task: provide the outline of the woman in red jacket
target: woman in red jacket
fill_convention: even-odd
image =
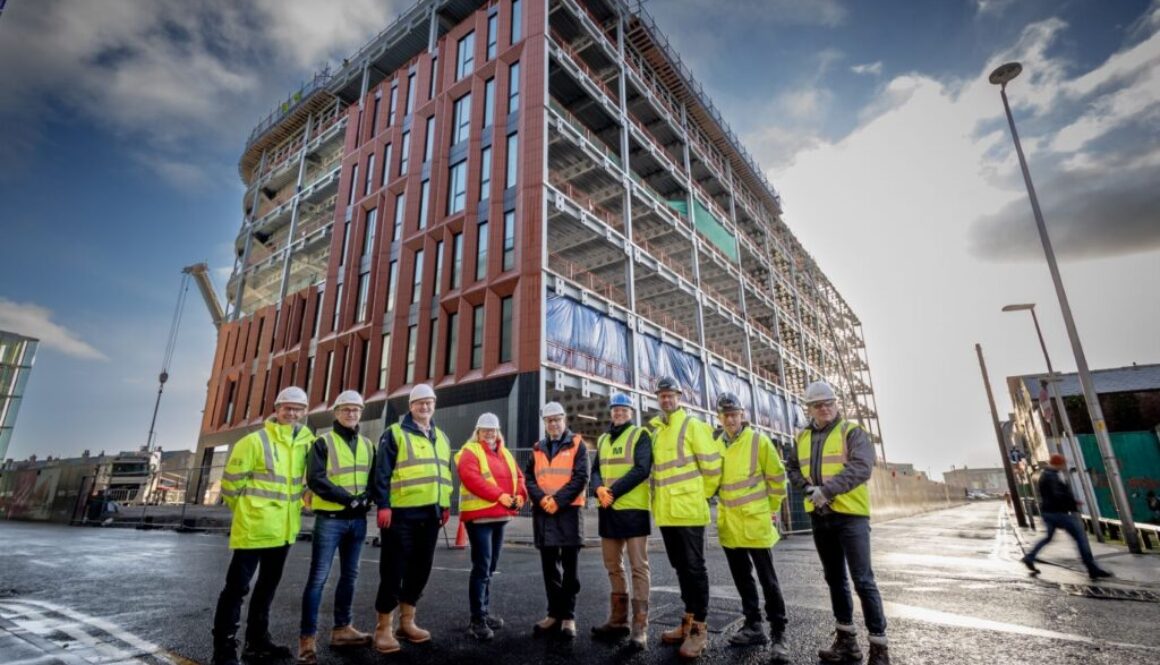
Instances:
[[[499,418],[493,413],[484,413],[478,418],[473,437],[454,455],[460,480],[459,503],[460,520],[464,522],[470,543],[472,563],[469,586],[471,617],[469,634],[483,642],[494,637],[494,631],[503,627],[503,619],[488,614],[491,575],[495,572],[503,542],[504,527],[526,502],[527,492],[523,475],[501,438]]]

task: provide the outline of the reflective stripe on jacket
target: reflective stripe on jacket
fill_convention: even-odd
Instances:
[[[721,463],[720,444],[713,439],[712,432],[707,424],[688,415],[683,408],[668,415],[667,419],[662,417],[653,418],[650,422],[654,429],[652,449],[653,459],[651,486],[654,519],[658,526],[704,526],[709,523],[710,515],[707,500],[715,494],[721,479]]]
[[[849,433],[860,427],[857,423],[841,420],[830,431],[824,440],[821,461],[821,478],[814,479],[820,484],[842,472],[847,458],[846,441]],[[853,515],[870,516],[870,501],[868,486],[863,482],[848,492],[834,496],[827,506],[835,512]],[[797,456],[802,469],[810,469],[812,443],[812,429],[807,428],[797,435]],[[814,512],[815,506],[807,497],[804,501],[804,506],[807,512]]]
[[[350,445],[332,430],[324,436],[327,447],[327,458],[326,473],[330,482],[353,495],[363,494],[367,491],[373,455],[373,448],[371,442],[361,435],[356,435],[357,453],[351,449]],[[346,506],[323,499],[315,494],[311,502],[311,509],[336,512],[343,510]]]
[[[435,428],[436,440],[434,444],[427,437],[407,431],[398,422],[390,427],[398,452],[390,480],[390,502],[392,508],[401,508],[437,505],[443,508],[449,508],[452,483],[450,468],[450,449],[447,437],[442,430]]]
[[[477,441],[469,441],[460,450],[456,452],[454,460],[457,468],[464,453],[470,453],[477,458],[482,479],[491,485],[496,486],[501,492],[510,494],[514,497],[519,494],[519,476],[516,463],[509,450],[502,444],[498,446],[497,453],[501,456],[510,473],[511,487],[499,487],[491,471],[487,456],[482,444]],[[472,494],[462,481],[462,473],[458,499],[459,512],[461,519],[465,512],[485,510],[499,505],[498,501],[484,499]]]
[[[597,444],[601,480],[605,486],[611,489],[612,485],[630,471],[635,465],[634,455],[636,446],[644,430],[638,427],[630,426],[625,429],[616,440],[612,441],[608,433],[601,435]],[[649,510],[651,497],[648,483],[641,482],[623,496],[615,496],[611,507],[615,510]]]
[[[233,513],[229,543],[231,549],[254,549],[276,547],[295,542],[299,533],[307,453],[314,437],[309,427],[282,425],[270,417],[261,428],[243,437],[233,447],[221,480],[221,496]]]
[[[770,548],[781,538],[771,519],[779,510],[786,495],[786,480],[785,471],[775,446],[770,439],[747,426],[741,430],[730,444],[724,447],[722,477],[718,495],[718,509],[717,514],[719,541],[724,548]],[[724,433],[718,438],[723,443]]]
[[[572,438],[572,445],[561,448],[550,461],[538,443],[533,450],[534,468],[534,474],[537,485],[545,494],[553,496],[571,480],[577,447],[584,445],[582,437],[575,433]],[[585,502],[584,490],[582,489],[572,501],[570,505],[583,506]]]

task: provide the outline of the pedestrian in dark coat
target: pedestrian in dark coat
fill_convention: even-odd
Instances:
[[[525,475],[528,494],[533,505],[533,528],[534,544],[540,551],[548,604],[547,616],[535,625],[533,635],[556,634],[566,638],[575,638],[575,605],[580,586],[578,574],[578,552],[584,541],[583,510],[588,473],[587,450],[580,436],[572,433],[567,427],[564,409],[559,403],[549,402],[542,410],[546,435],[535,444],[532,456],[526,466]]]

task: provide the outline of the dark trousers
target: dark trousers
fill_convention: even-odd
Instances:
[[[677,575],[681,598],[684,604],[686,613],[692,613],[696,622],[705,622],[707,614],[709,599],[709,579],[705,564],[704,549],[705,527],[663,526],[660,529],[668,558]]]
[[[340,576],[335,592],[334,615],[334,628],[349,626],[352,622],[352,606],[359,569],[359,559],[366,534],[366,517],[344,519],[317,513],[315,519],[312,542],[312,558],[306,585],[303,592],[300,628],[300,636],[312,636],[316,634],[318,613],[325,585],[332,567],[334,556],[338,551],[340,562]]]
[[[1073,513],[1062,513],[1042,512],[1042,519],[1046,526],[1046,536],[1038,541],[1026,556],[1028,560],[1034,561],[1039,552],[1052,540],[1057,529],[1063,530],[1076,541],[1080,556],[1089,573],[1099,569],[1094,559],[1085,533],[1081,521]]]
[[[871,566],[870,525],[868,517],[831,512],[819,517],[816,512],[810,513],[814,540],[823,567],[825,579],[829,587],[832,609],[838,624],[850,625],[853,621],[853,603],[848,581],[852,579],[855,590],[859,597],[867,629],[871,635],[885,635],[886,620],[880,594],[876,584]]]
[[[548,604],[547,616],[560,620],[574,620],[577,597],[580,590],[580,583],[578,575],[578,556],[580,548],[576,546],[562,547],[551,547],[545,546],[540,548],[541,563]]]
[[[472,620],[481,620],[489,615],[490,584],[491,577],[495,573],[503,543],[503,538],[506,522],[466,522],[466,531],[469,539],[472,564],[469,580],[469,603]]]
[[[250,583],[256,570],[258,577],[249,606],[245,636],[247,642],[264,640],[269,634],[269,611],[279,583],[290,546],[286,545],[280,547],[256,549],[235,549],[226,574],[225,586],[219,596],[214,617],[213,636],[217,644],[235,639],[240,621],[242,603],[250,590]]]
[[[774,567],[771,548],[723,548],[736,587],[741,596],[743,612],[748,623],[760,623],[761,617],[757,587],[753,578],[753,570],[756,569],[758,582],[761,586],[764,595],[766,616],[774,633],[781,636],[786,626],[786,608]]]
[[[380,613],[392,612],[400,603],[416,605],[429,579],[436,545],[441,526],[437,518],[393,521],[389,529],[381,529],[380,582],[375,603],[376,611]]]

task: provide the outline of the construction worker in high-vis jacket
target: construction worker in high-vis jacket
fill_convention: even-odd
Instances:
[[[850,579],[860,600],[870,643],[868,665],[889,665],[884,608],[871,566],[869,481],[875,461],[874,445],[868,433],[858,424],[841,417],[833,389],[825,382],[819,381],[806,386],[805,399],[810,418],[809,425],[796,436],[796,456],[788,457],[786,467],[789,481],[805,495],[804,506],[810,516],[813,537],[830,591],[832,610],[836,621],[835,636],[832,646],[819,650],[819,658],[825,662],[861,661],[862,655],[853,621],[853,602],[849,588]]]
[[[647,541],[651,531],[649,478],[652,466],[651,436],[646,428],[638,426],[633,422],[635,411],[633,400],[625,393],[615,393],[609,400],[610,422],[608,431],[599,437],[591,474],[591,483],[600,506],[598,513],[598,526],[605,569],[608,573],[611,588],[609,617],[604,624],[592,627],[593,638],[614,641],[627,636],[632,647],[642,649],[647,647],[648,612],[650,591],[650,569],[647,550]],[[624,561],[627,555],[630,575],[626,575]],[[629,615],[631,585],[631,626]]]
[[[234,551],[217,604],[213,624],[214,665],[239,665],[236,634],[239,627],[241,608],[256,570],[258,575],[248,614],[243,657],[252,663],[289,658],[290,648],[274,644],[268,630],[270,609],[290,546],[299,534],[307,452],[314,438],[312,432],[303,423],[308,405],[307,394],[299,387],[287,387],[275,398],[275,413],[257,430],[240,439],[232,448],[221,482],[221,496],[232,512],[229,546]]]
[[[449,520],[452,481],[450,446],[447,435],[434,424],[436,394],[429,384],[417,384],[410,392],[408,413],[387,428],[380,439],[372,476],[372,499],[377,505],[377,521],[382,545],[380,553],[380,581],[375,603],[378,619],[373,639],[374,649],[382,653],[400,651],[399,637],[411,643],[422,643],[431,640],[431,633],[416,624],[416,607],[429,579],[440,528]],[[400,617],[397,633],[393,627],[396,608]]]
[[[715,436],[724,448],[721,483],[718,492],[717,520],[719,541],[724,550],[731,574],[742,601],[745,622],[742,628],[730,638],[730,643],[737,646],[764,645],[768,640],[763,629],[757,588],[753,578],[754,568],[765,599],[765,608],[773,644],[771,654],[774,660],[785,661],[790,658],[784,635],[787,621],[785,605],[773,564],[772,547],[781,539],[774,522],[786,494],[786,480],[784,468],[776,447],[767,435],[758,433],[745,419],[744,405],[736,394],[724,391],[717,398],[718,418],[721,426]]]
[[[307,462],[307,486],[313,496],[309,503],[315,517],[312,538],[312,556],[306,585],[303,591],[297,665],[316,665],[316,636],[319,607],[336,552],[340,559],[339,579],[335,589],[334,622],[330,637],[331,647],[369,646],[372,636],[354,628],[352,607],[362,547],[366,538],[369,478],[375,455],[375,444],[359,433],[359,424],[364,408],[364,400],[358,391],[347,390],[338,395],[333,405],[335,418],[332,429],[313,443]]]
[[[682,392],[679,383],[673,377],[663,377],[657,383],[655,391],[662,414],[650,421],[653,431],[651,476],[653,517],[661,533],[669,561],[676,572],[685,614],[680,625],[662,634],[662,644],[680,644],[679,656],[689,659],[698,658],[706,648],[708,639],[706,623],[709,600],[709,580],[705,562],[705,528],[710,520],[708,501],[717,491],[721,478],[721,448],[708,424],[686,413],[680,404]]]

